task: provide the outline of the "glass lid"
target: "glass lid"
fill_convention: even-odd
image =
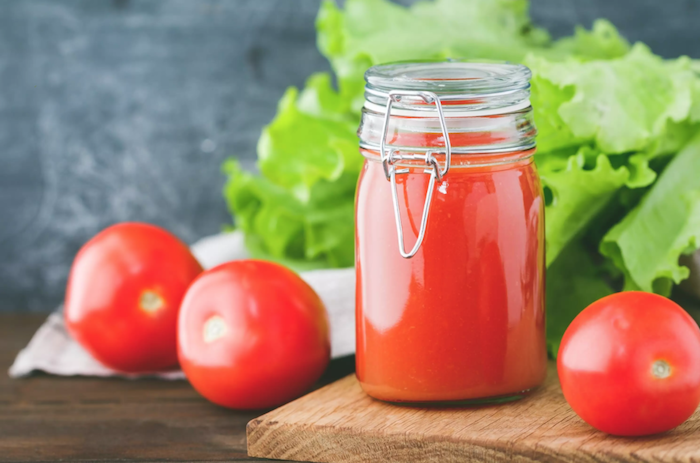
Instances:
[[[404,93],[394,103],[394,107],[415,110],[435,109],[433,105],[427,104],[423,97],[410,95],[411,92],[430,92],[438,96],[446,111],[456,111],[494,109],[516,105],[529,106],[529,101],[531,72],[526,66],[500,61],[451,60],[399,62],[374,66],[365,73],[366,84],[365,89],[366,107],[376,110],[378,106],[385,106],[390,93]]]

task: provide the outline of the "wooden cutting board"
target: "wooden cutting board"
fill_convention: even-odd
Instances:
[[[546,384],[530,396],[517,402],[473,408],[423,408],[393,405],[374,400],[363,393],[353,374],[247,423],[248,452],[250,456],[318,462],[440,462],[562,461],[571,462],[700,462],[700,410],[680,427],[663,435],[641,438],[618,438],[596,431],[577,417],[564,400],[554,366],[550,365]]]

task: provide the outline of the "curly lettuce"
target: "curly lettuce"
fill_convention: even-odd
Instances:
[[[625,289],[654,292],[669,296],[673,284],[677,284],[689,276],[689,269],[679,264],[680,255],[694,252],[700,245],[700,170],[700,133],[679,153],[675,156],[661,174],[654,186],[644,197],[641,202],[605,235],[601,244],[601,252],[610,259],[624,274]]]
[[[700,248],[700,61],[685,58],[663,60],[641,43],[631,45],[608,20],[597,20],[589,31],[578,26],[572,36],[555,40],[529,20],[527,0],[425,0],[404,8],[387,0],[347,0],[341,9],[333,0],[323,0],[316,22],[318,49],[329,59],[335,79],[329,73],[312,74],[303,89],[290,88],[279,103],[277,115],[263,130],[257,150],[260,174],[245,173],[232,159],[223,166],[228,179],[224,194],[237,227],[245,233],[247,244],[254,256],[276,260],[297,268],[340,267],[353,266],[354,226],[353,208],[355,185],[362,163],[355,134],[363,101],[363,74],[369,66],[390,61],[441,58],[501,59],[524,63],[533,70],[531,101],[539,133],[536,160],[545,193],[547,265],[548,345],[553,356],[567,324],[590,302],[617,289],[638,289],[668,294],[672,286],[687,277],[688,271],[677,263],[680,256]]]

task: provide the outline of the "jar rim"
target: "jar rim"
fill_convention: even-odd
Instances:
[[[438,60],[401,61],[373,66],[366,71],[365,78],[368,87],[376,91],[407,90],[427,90],[438,94],[444,99],[461,95],[474,96],[530,87],[531,70],[526,66],[505,61],[485,60],[448,59]]]
[[[509,107],[520,104],[529,99],[531,71],[524,65],[500,61],[449,59],[441,60],[407,61],[390,63],[373,66],[365,74],[365,99],[372,107],[385,106],[391,94],[406,92],[405,97],[394,99],[394,108],[415,111],[433,109],[434,105],[426,104],[425,98],[409,95],[418,92],[429,92],[438,97],[446,112],[467,111],[479,111]]]

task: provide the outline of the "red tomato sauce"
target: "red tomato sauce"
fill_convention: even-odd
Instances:
[[[425,238],[417,254],[406,260],[399,254],[390,183],[386,178],[380,162],[366,161],[359,182],[356,201],[357,337],[357,376],[364,390],[375,398],[395,402],[467,401],[474,399],[516,396],[540,384],[546,375],[544,296],[544,199],[530,151],[487,157],[494,162],[510,160],[506,163],[487,166],[457,167],[467,159],[484,161],[485,156],[453,155],[452,168],[443,180],[436,183]],[[412,248],[419,231],[429,176],[416,169],[407,174],[397,176],[398,194],[407,250]]]

